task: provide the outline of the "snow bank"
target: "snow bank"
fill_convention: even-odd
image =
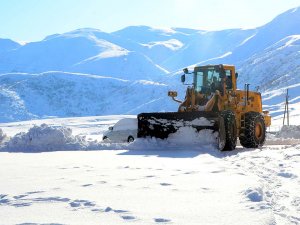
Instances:
[[[217,144],[217,133],[213,133],[213,131],[211,130],[202,130],[198,132],[192,127],[181,127],[176,133],[172,134],[169,135],[168,141],[175,144],[186,145],[186,144],[193,145],[206,145]]]
[[[13,137],[6,143],[4,148],[5,150],[20,151],[44,151],[65,150],[75,150],[84,149],[88,146],[88,142],[85,139],[85,137],[77,136],[72,135],[72,131],[70,128],[62,127],[52,127],[45,124],[40,125],[42,126],[36,126],[30,128],[28,132],[22,132],[17,134]]]
[[[300,126],[292,125],[290,126],[283,126],[279,132],[277,133],[276,137],[279,138],[287,138],[300,139]]]
[[[74,150],[145,150],[149,149],[164,150],[170,149],[207,150],[217,149],[217,140],[218,134],[210,130],[202,130],[198,132],[193,127],[181,127],[176,133],[170,134],[168,139],[163,140],[154,138],[138,139],[131,144],[125,143],[106,143],[95,141],[88,141],[85,136],[73,135],[72,133],[72,129],[59,126],[50,126],[46,124],[35,125],[26,132],[19,133],[4,142],[0,149],[1,151],[18,152],[16,151],[27,152],[40,152],[51,151]],[[0,129],[0,139],[6,137]],[[135,120],[130,120],[130,122],[135,122]]]
[[[280,131],[274,134],[267,133],[267,140],[266,144],[269,145],[296,145],[300,144],[300,126],[292,125],[290,126],[283,126]]]
[[[26,132],[21,132],[10,138],[0,146],[0,151],[17,152],[37,152],[75,150],[118,150],[127,149],[128,145],[127,143],[106,143],[95,141],[90,141],[86,139],[86,136],[72,134],[72,129],[67,127],[59,126],[50,126],[46,124],[40,125],[35,125]],[[6,135],[3,134],[1,135],[2,130],[0,128],[0,141],[1,137],[6,138]]]

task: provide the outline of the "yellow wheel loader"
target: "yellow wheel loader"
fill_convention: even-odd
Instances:
[[[179,103],[179,107],[177,112],[154,113],[142,113],[138,115],[138,138],[154,137],[163,139],[168,138],[169,134],[174,133],[183,126],[189,126],[194,128],[198,131],[205,129],[210,129],[218,133],[218,148],[221,150],[235,150],[238,136],[242,146],[248,148],[255,148],[260,147],[264,144],[266,136],[266,127],[271,126],[271,118],[268,111],[263,111],[262,106],[262,100],[260,92],[249,91],[249,84],[245,84],[244,90],[237,89],[237,81],[238,75],[235,71],[235,67],[231,65],[222,65],[216,65],[198,66],[194,68],[194,71],[189,72],[187,68],[183,70],[184,74],[181,76],[181,80],[185,85],[186,76],[192,76],[193,83],[188,85],[184,101],[178,100],[176,91],[169,91],[168,94],[173,100]]]

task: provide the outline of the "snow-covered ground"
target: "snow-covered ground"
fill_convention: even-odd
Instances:
[[[94,151],[71,150],[65,151],[48,151],[42,148],[35,152],[17,152],[3,148],[0,155],[0,224],[139,224],[247,224],[251,225],[300,224],[300,171],[300,145],[267,145],[261,149],[244,149],[240,147],[233,152],[220,152],[212,145],[203,146],[196,142],[191,144],[178,139],[175,135],[170,141],[138,140],[130,144],[123,143],[111,144],[97,142],[98,149]],[[65,126],[63,134],[72,139],[77,135],[81,137],[86,136],[85,142],[100,141],[105,130],[122,118],[135,116],[108,116],[104,117],[63,118],[0,124],[4,133],[11,137],[20,132],[25,132],[36,124],[36,130],[46,129],[52,135],[53,130],[62,131],[61,125]],[[68,133],[67,129],[71,129],[72,134]],[[189,137],[189,141],[193,141],[193,137]],[[29,133],[23,133],[24,138]]]

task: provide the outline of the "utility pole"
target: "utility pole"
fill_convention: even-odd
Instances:
[[[289,127],[289,93],[288,95],[289,91],[287,88],[285,103],[285,108],[284,112],[283,125],[285,125],[285,117],[287,117],[287,124]]]
[[[289,126],[290,125],[289,122],[289,89],[287,89],[286,101],[287,109],[287,125]]]

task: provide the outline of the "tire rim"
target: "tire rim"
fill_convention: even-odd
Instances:
[[[263,135],[263,130],[262,125],[259,121],[259,123],[256,123],[255,128],[255,137],[260,140],[261,139]]]

